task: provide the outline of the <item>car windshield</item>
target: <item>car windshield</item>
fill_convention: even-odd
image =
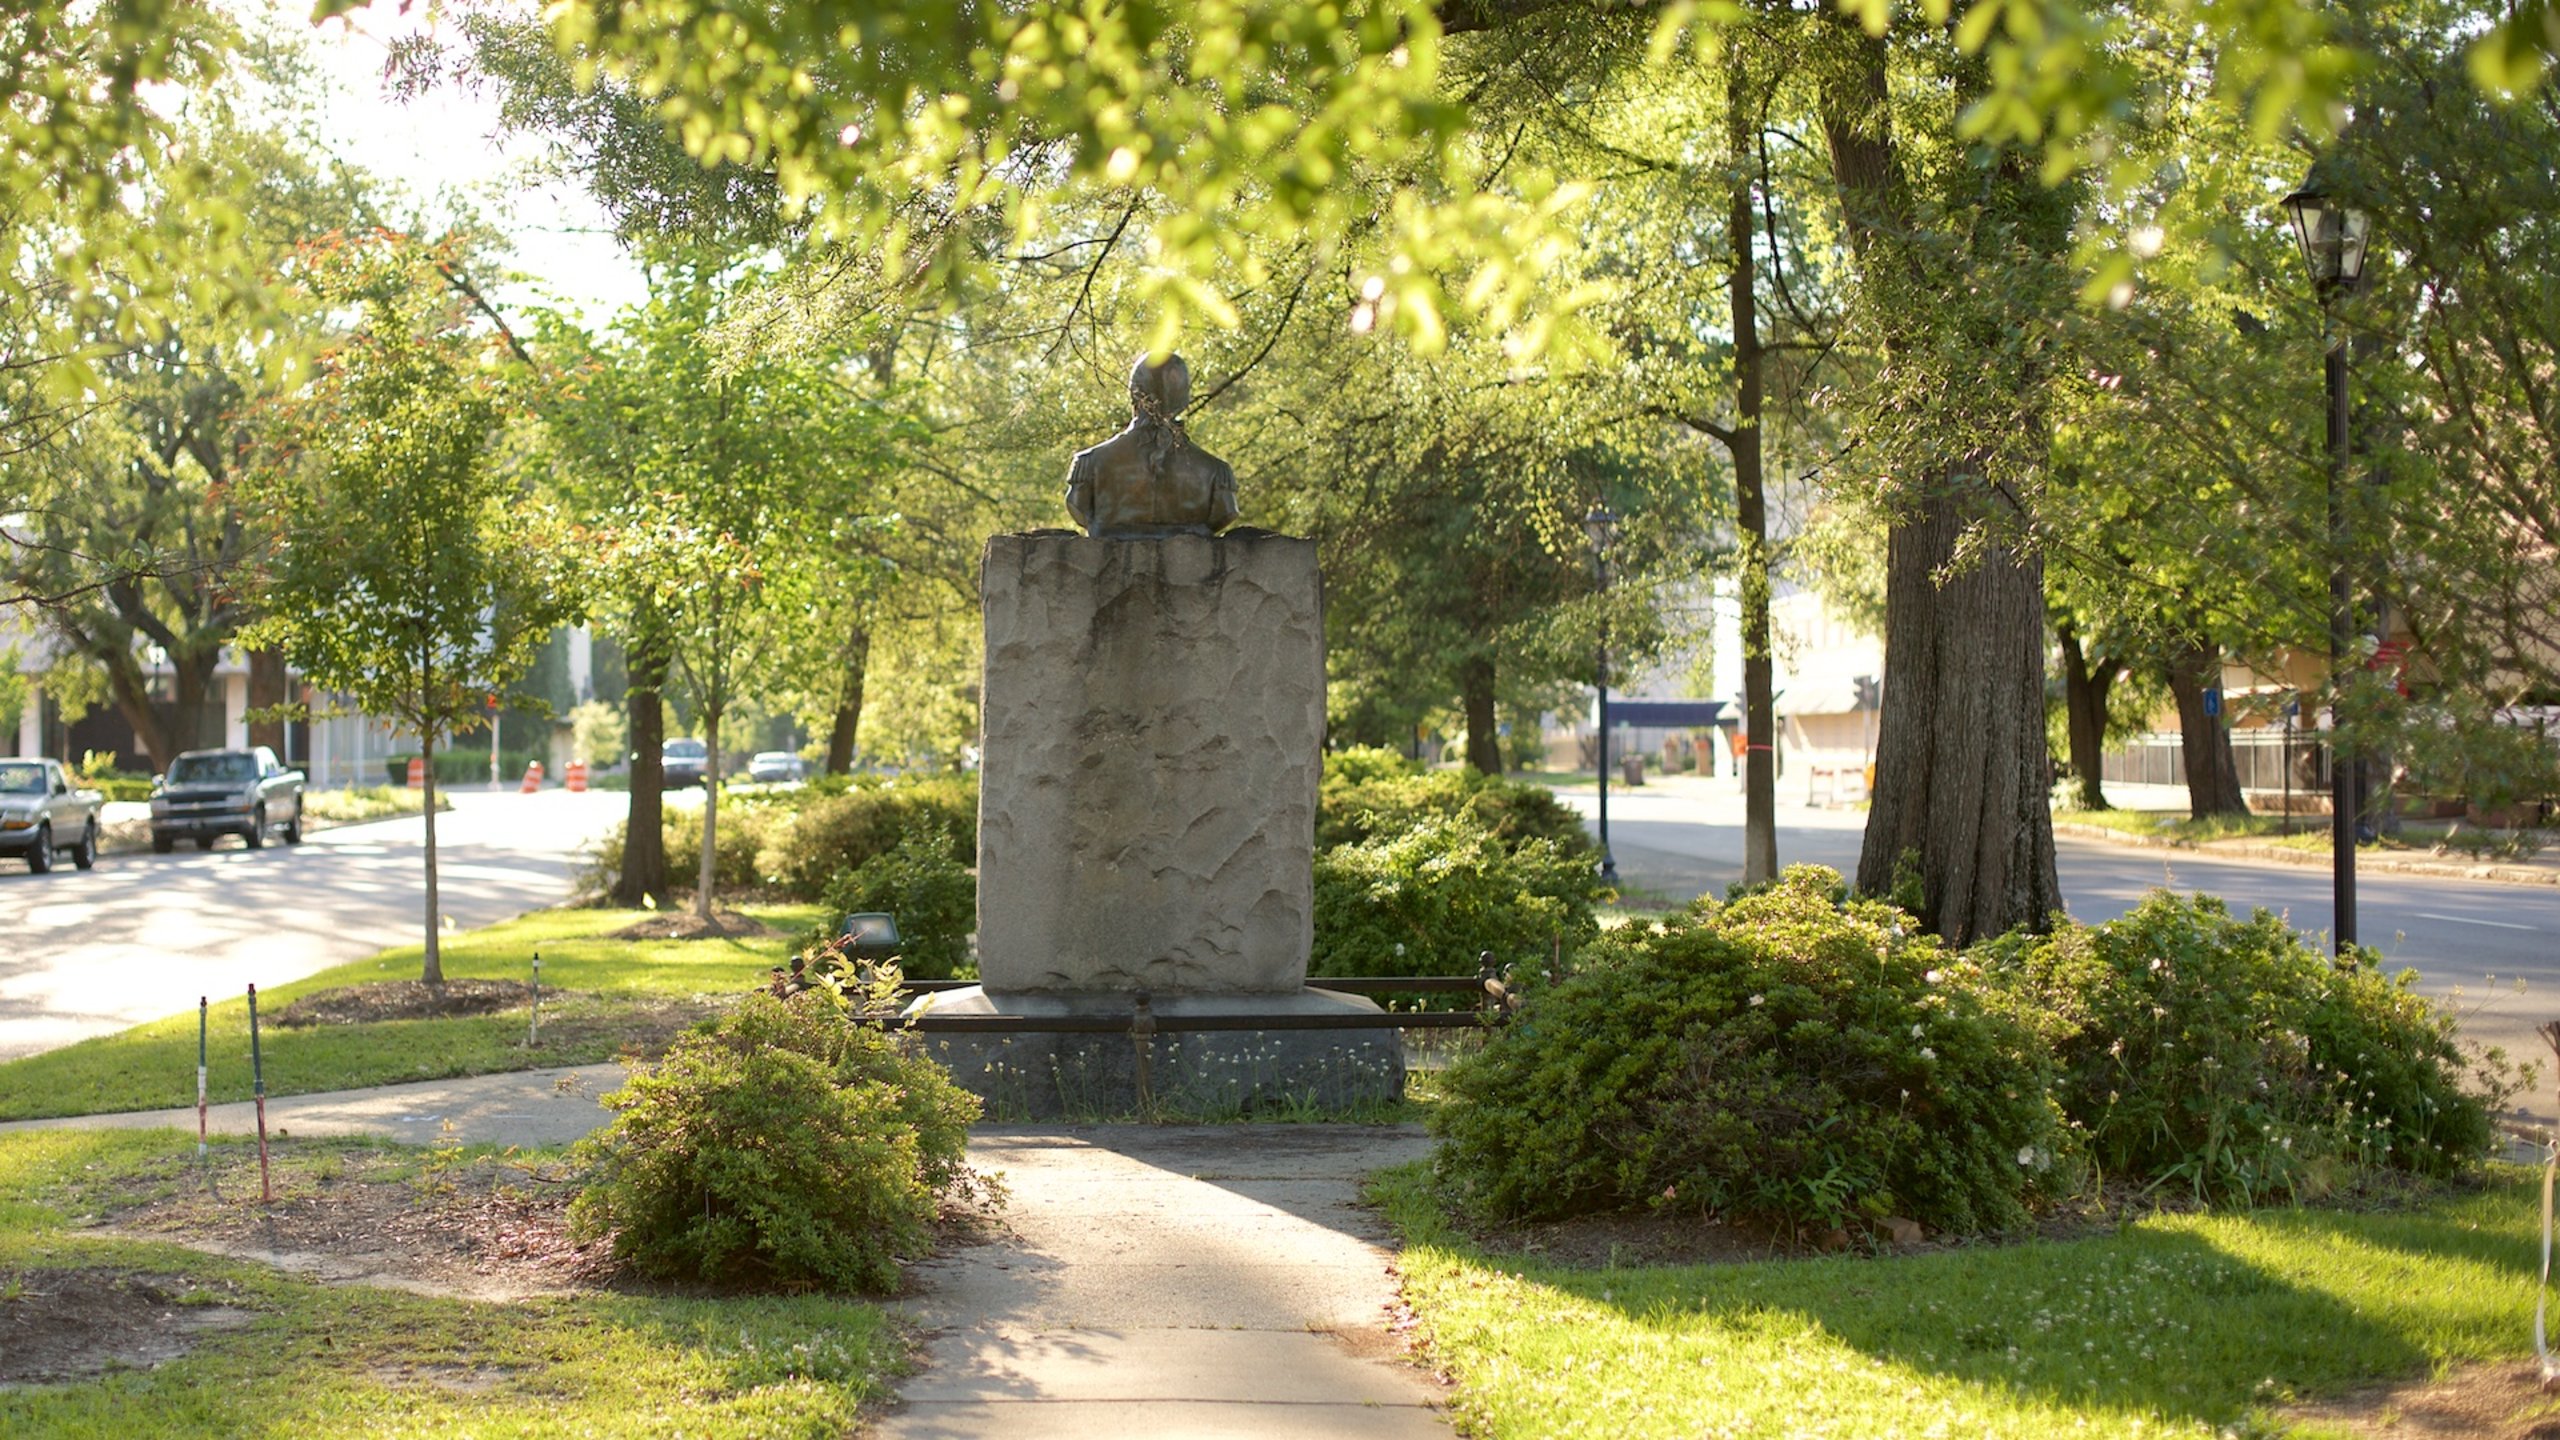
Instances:
[[[172,784],[239,782],[256,778],[255,762],[247,754],[222,753],[181,756],[172,765],[167,779]]]
[[[787,753],[779,752],[764,752],[756,755],[753,760],[754,764],[788,765],[794,762],[795,756]]]
[[[701,758],[707,756],[707,744],[701,740],[679,739],[664,743],[662,755],[670,757]]]
[[[0,762],[0,794],[42,794],[46,792],[45,768],[38,764],[22,762],[14,763]]]

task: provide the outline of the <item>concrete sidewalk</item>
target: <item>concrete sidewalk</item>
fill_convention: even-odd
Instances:
[[[984,1127],[971,1133],[970,1162],[1008,1187],[1001,1238],[914,1267],[915,1293],[895,1305],[924,1336],[924,1364],[873,1433],[891,1440],[964,1440],[1031,1435],[1049,1440],[1166,1435],[1292,1440],[1447,1440],[1442,1386],[1409,1359],[1387,1327],[1397,1292],[1389,1234],[1359,1193],[1370,1172],[1428,1156],[1430,1143],[1418,1126],[1239,1125]],[[578,1138],[611,1119],[596,1098],[623,1083],[624,1067],[608,1064],[269,1099],[268,1133],[293,1137],[373,1135],[416,1144],[558,1145]],[[9,1123],[0,1130],[74,1127],[195,1127],[196,1111],[187,1108]],[[229,1135],[255,1131],[253,1104],[212,1106],[209,1128]]]
[[[621,1064],[604,1064],[420,1082],[376,1088],[270,1098],[266,1106],[268,1134],[305,1137],[372,1135],[425,1146],[450,1137],[459,1143],[532,1146],[569,1144],[612,1119],[597,1098],[621,1085],[628,1071]],[[48,1128],[197,1128],[197,1112],[193,1107],[0,1123],[0,1131]],[[211,1105],[206,1128],[218,1134],[254,1134],[257,1126],[254,1101]]]

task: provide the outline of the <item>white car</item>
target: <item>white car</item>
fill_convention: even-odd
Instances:
[[[759,783],[775,783],[796,782],[805,778],[805,764],[798,755],[790,752],[761,752],[753,755],[748,768],[749,779]]]

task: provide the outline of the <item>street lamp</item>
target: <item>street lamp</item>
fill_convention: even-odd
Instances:
[[[1618,877],[1609,838],[1608,807],[1609,742],[1608,685],[1608,635],[1604,608],[1601,625],[1596,677],[1598,742],[1598,833],[1602,854],[1599,876],[1605,884],[1615,886]],[[1609,553],[1616,537],[1618,519],[1603,502],[1587,514],[1582,525],[1591,548],[1596,591],[1605,594],[1610,584]]]
[[[2356,942],[2355,861],[2357,802],[2354,772],[2339,742],[2339,700],[2348,663],[2353,614],[2346,563],[2347,527],[2343,495],[2350,452],[2346,343],[2335,317],[2335,303],[2361,284],[2370,236],[2370,217],[2327,191],[2317,164],[2301,188],[2283,201],[2323,309],[2328,453],[2327,520],[2332,559],[2330,578],[2331,785],[2333,812],[2333,938],[2340,954]]]

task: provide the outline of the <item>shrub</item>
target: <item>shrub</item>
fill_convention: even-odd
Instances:
[[[1361,748],[1327,754],[1320,788],[1316,840],[1318,850],[1405,833],[1426,820],[1467,816],[1476,820],[1505,845],[1515,847],[1543,838],[1565,853],[1594,861],[1597,851],[1579,814],[1543,787],[1461,769],[1428,771],[1387,749]]]
[[[925,1254],[940,1197],[967,1193],[974,1183],[963,1161],[967,1129],[980,1106],[937,1065],[875,1030],[846,1023],[838,1002],[822,990],[783,1000],[754,994],[712,1028],[681,1037],[664,1060],[606,1098],[617,1118],[572,1153],[587,1168],[584,1187],[569,1211],[573,1232],[585,1239],[610,1234],[615,1253],[644,1274],[660,1277],[889,1291],[898,1283],[897,1261]]]
[[[952,856],[956,843],[945,823],[932,818],[899,839],[891,849],[865,862],[830,885],[823,896],[828,918],[817,939],[830,938],[846,913],[887,912],[895,917],[901,937],[900,962],[905,974],[920,979],[949,979],[970,962],[969,940],[976,921],[977,888],[974,873]]]
[[[795,899],[821,899],[835,881],[895,847],[905,837],[937,822],[955,861],[967,866],[976,863],[977,791],[974,777],[931,776],[888,783],[856,784],[840,793],[818,797],[796,808],[788,825],[770,838],[761,861],[762,870]]]
[[[2058,1096],[2104,1171],[2126,1180],[2183,1185],[2201,1198],[2243,1202],[2324,1190],[2350,1166],[2381,1165],[2432,1175],[2447,1174],[2485,1155],[2496,1135],[2487,1105],[2465,1092],[2452,1012],[2413,992],[2414,971],[2386,980],[2371,950],[2357,950],[2342,965],[2309,946],[2280,918],[2262,909],[2239,921],[2216,899],[2154,893],[2132,912],[2103,926],[2066,928],[2048,937],[2010,937],[1976,948],[1968,960],[1990,983],[2014,986],[2041,1015],[2062,1070]]]
[[[720,811],[714,861],[714,890],[732,893],[760,888],[771,881],[760,868],[774,837],[787,829],[791,816],[764,807],[732,804],[725,796]],[[670,881],[678,889],[688,888],[698,874],[704,816],[700,808],[669,806],[662,810],[661,831]],[[610,892],[620,874],[628,830],[628,819],[611,824],[594,842],[578,882],[580,893],[596,897]]]
[[[1314,866],[1314,950],[1310,971],[1318,976],[1473,974],[1481,951],[1491,951],[1500,961],[1544,960],[1558,943],[1575,952],[1597,931],[1593,905],[1603,892],[1587,858],[1540,837],[1509,848],[1471,814],[1422,818],[1401,833],[1318,851]]]
[[[2051,1100],[2052,1063],[2011,992],[1962,982],[1933,939],[1892,906],[1842,900],[1838,875],[1816,867],[1791,867],[1770,890],[1722,905],[1703,900],[1656,932],[1602,937],[1581,972],[1551,986],[1531,981],[1515,1021],[1445,1073],[1445,1102],[1433,1118],[1441,1177],[1464,1206],[1493,1218],[1534,1218],[1646,1205],[1743,1219],[1792,1232],[1855,1226],[1898,1215],[1956,1234],[2011,1229],[2073,1171],[2073,1142]]]

